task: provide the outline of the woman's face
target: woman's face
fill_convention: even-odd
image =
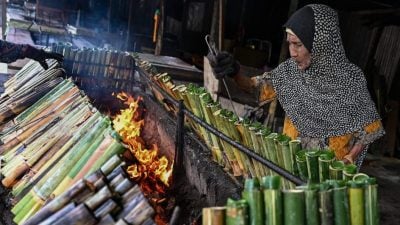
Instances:
[[[311,57],[310,53],[303,44],[299,38],[295,35],[288,33],[287,34],[287,41],[289,45],[289,50],[291,58],[297,63],[299,70],[305,71],[310,65],[311,63]]]

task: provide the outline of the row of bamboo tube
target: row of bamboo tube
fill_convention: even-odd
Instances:
[[[134,67],[135,63],[133,58],[130,53],[126,52],[113,51],[99,48],[93,49],[86,48],[80,49],[73,48],[71,44],[67,43],[60,43],[52,45],[52,51],[57,52],[64,55],[64,67],[68,75],[72,76],[88,89],[95,88],[103,88],[115,90],[122,90],[129,91],[133,89],[134,71]]]
[[[63,80],[60,77],[64,75],[63,70],[59,68],[61,65],[54,60],[48,60],[49,69],[45,70],[41,67],[39,63],[31,60],[24,68],[16,73],[11,79],[7,80],[4,84],[5,91],[0,97],[0,123],[4,123],[12,117],[18,114],[40,98]]]
[[[124,164],[119,157],[115,155],[110,159],[98,170],[92,173],[88,176],[79,180],[72,186],[60,195],[49,202],[34,215],[25,222],[24,225],[58,225],[71,224],[100,225],[155,225],[155,223],[151,218],[154,214],[154,210],[149,204],[140,189],[139,186],[130,180],[125,172]]]
[[[260,184],[258,179],[246,179],[245,187],[242,193],[242,199],[236,200],[228,199],[225,207],[211,207],[203,209],[202,220],[202,225],[307,225],[379,225],[379,218],[377,192],[377,186],[375,178],[371,178],[364,174],[356,174],[352,180],[347,181],[327,180],[317,185],[299,186],[295,189],[286,190],[282,190],[280,186],[281,182],[279,176],[273,176],[263,177]]]
[[[100,114],[100,112],[90,104],[87,97],[77,87],[72,81],[60,78],[58,84],[35,102],[30,102],[30,106],[4,125],[0,138],[2,144],[0,148],[2,183],[5,187],[11,188],[15,204],[12,209],[15,223],[21,224],[32,216],[47,202],[67,190],[71,185],[100,168],[104,163],[114,155],[120,154],[125,150],[117,133],[112,129],[110,119]],[[38,68],[39,64],[28,63],[13,79],[14,87],[25,77],[32,77],[31,72],[37,76],[41,73]],[[35,83],[30,83],[34,87],[40,87]],[[13,88],[15,93],[19,92],[18,88]],[[36,78],[37,83],[44,79]]]
[[[298,175],[298,171],[295,158],[297,152],[301,150],[300,140],[292,140],[287,136],[272,132],[270,128],[266,127],[258,122],[252,122],[246,118],[240,118],[231,111],[222,108],[219,102],[213,101],[210,94],[206,91],[204,87],[200,87],[193,84],[183,85],[175,85],[167,73],[157,73],[157,69],[148,62],[135,58],[138,66],[149,75],[150,79],[177,100],[183,100],[185,107],[195,115],[235,141],[251,149],[256,153],[294,174]],[[191,127],[201,138],[211,150],[213,160],[223,166],[235,176],[242,176],[246,178],[255,177],[262,178],[260,177],[277,174],[256,160],[246,155],[234,147],[208,131],[203,127],[193,121],[187,120],[187,125]],[[153,93],[160,102],[163,102],[163,95],[153,87]],[[289,188],[294,187],[294,184],[284,179],[284,187]]]

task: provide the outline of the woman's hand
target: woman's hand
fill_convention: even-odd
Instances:
[[[355,144],[348,154],[343,157],[342,161],[346,164],[354,163],[354,159],[355,161],[359,155],[363,150],[365,146],[361,144]]]

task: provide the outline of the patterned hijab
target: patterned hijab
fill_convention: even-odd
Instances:
[[[306,137],[314,137],[325,138],[335,136],[339,136],[354,132],[379,119],[378,113],[367,89],[366,81],[363,73],[360,68],[350,62],[345,55],[344,49],[342,44],[337,13],[332,9],[325,5],[306,5],[313,10],[315,29],[305,29],[309,31],[314,32],[313,37],[311,56],[311,64],[309,68],[304,71],[299,70],[296,63],[293,59],[289,59],[282,63],[273,71],[271,76],[273,85],[279,100],[287,115],[291,120],[299,131],[301,136]],[[296,34],[294,27],[296,23],[290,27]]]

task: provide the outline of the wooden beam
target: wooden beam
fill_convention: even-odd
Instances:
[[[155,55],[160,55],[162,50],[163,35],[164,31],[165,12],[164,0],[160,0],[160,18],[159,27],[157,35],[157,40],[155,50]]]

